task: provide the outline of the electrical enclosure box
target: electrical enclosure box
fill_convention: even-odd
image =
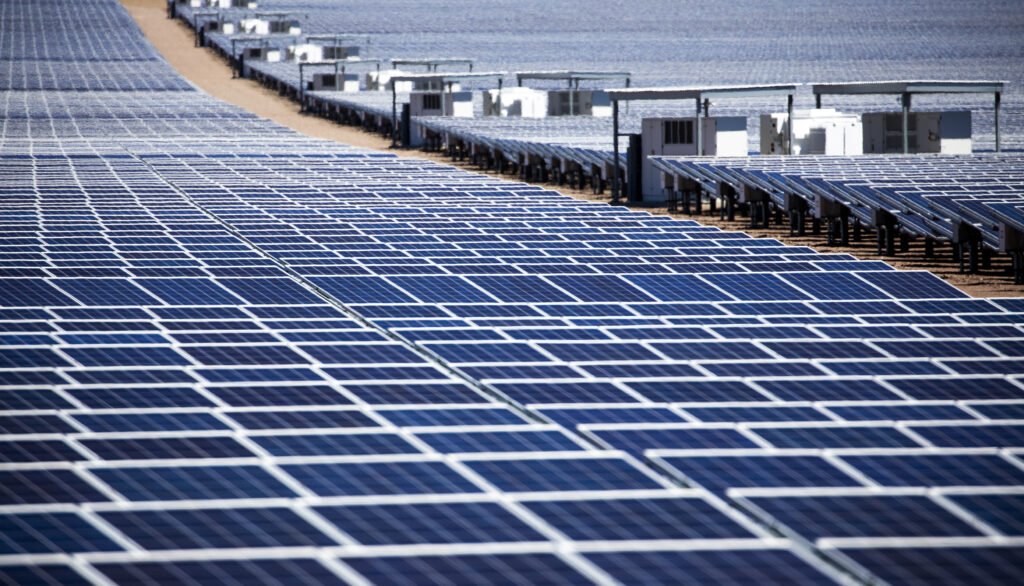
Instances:
[[[661,174],[649,160],[650,156],[747,156],[747,130],[745,117],[685,117],[683,118],[644,118],[641,125],[641,145],[643,157],[642,174],[642,192],[644,201],[662,201],[665,197],[662,188]],[[696,126],[701,123],[702,149],[698,152]]]
[[[360,88],[360,84],[358,75],[351,73],[315,73],[312,79],[309,83],[308,89],[312,91],[331,91],[358,92]]]
[[[792,152],[788,147],[789,118],[787,113],[763,114],[760,119],[760,154],[765,155],[781,154],[808,155],[859,155],[863,153],[863,132],[861,119],[857,115],[844,114],[832,109],[794,110]]]
[[[946,111],[944,112],[910,112],[907,123],[908,130],[907,136],[910,153],[968,154],[972,152],[972,134],[971,111]],[[901,112],[888,112],[886,113],[866,113],[862,116],[863,126],[863,153],[903,154],[903,116]]]

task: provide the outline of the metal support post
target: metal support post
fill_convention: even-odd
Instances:
[[[574,115],[575,106],[574,101],[573,86],[571,78],[568,83],[569,99],[569,114],[570,116]]]
[[[994,124],[995,146],[995,152],[1001,152],[1000,141],[999,119],[1001,100],[1001,92],[995,92],[994,107]]]
[[[612,194],[613,200],[618,201],[620,194],[619,139],[619,115],[618,100],[612,100],[613,131],[613,179]]]
[[[391,144],[392,148],[396,146],[397,142],[397,99],[394,80],[392,82],[392,142]]]
[[[700,118],[701,108],[701,102],[699,98],[695,99],[696,107],[696,117],[695,121],[696,139],[696,155],[703,155],[702,127]]]
[[[497,106],[497,114],[500,118],[501,113],[502,101],[502,97],[503,79],[499,77],[498,81]]]
[[[788,155],[793,155],[793,134],[794,130],[793,109],[794,96],[791,94],[787,96],[787,113],[788,117],[787,132],[787,137],[788,145],[786,151]]]
[[[902,94],[902,129],[903,151],[904,154],[909,154],[909,112],[911,104],[911,94],[906,92]]]

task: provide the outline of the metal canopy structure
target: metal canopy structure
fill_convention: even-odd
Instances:
[[[619,101],[686,100],[693,99],[696,103],[696,115],[699,119],[703,108],[704,118],[709,114],[710,100],[714,98],[730,98],[768,96],[787,96],[787,113],[791,121],[793,113],[793,97],[799,84],[781,84],[775,85],[722,86],[696,87],[672,87],[632,88],[609,90],[609,96],[612,102],[613,122],[613,184],[612,188],[613,198],[616,202],[620,194],[619,147],[619,124],[618,105]],[[702,133],[701,126],[698,122],[695,127],[698,150],[702,144]],[[792,149],[792,124],[790,124],[788,134],[789,148]]]
[[[626,88],[630,88],[631,73],[627,72],[614,72],[580,71],[565,70],[563,71],[527,71],[515,73],[517,85],[521,86],[524,79],[566,81],[569,83],[570,87],[575,86],[577,90],[580,81],[595,80],[605,80],[624,79]]]
[[[502,87],[503,79],[507,72],[469,72],[467,73],[439,73],[405,74],[391,77],[392,87],[392,146],[396,145],[397,135],[397,92],[395,82],[404,81],[437,83],[442,87],[447,86],[450,94],[453,83],[467,81],[497,79],[499,94],[498,101],[500,105],[500,94]],[[445,103],[442,99],[442,109]]]
[[[397,69],[400,66],[421,66],[426,67],[429,72],[436,72],[439,66],[468,65],[469,71],[472,72],[474,63],[474,59],[462,58],[413,58],[409,59],[391,59],[392,67]]]
[[[578,91],[580,81],[593,80],[624,79],[626,88],[630,88],[631,78],[631,72],[613,72],[579,71],[564,70],[566,71],[529,71],[516,73],[517,85],[522,86],[523,79],[567,81],[569,89]],[[574,114],[574,96],[570,91],[569,98],[570,115]]]
[[[909,154],[909,140],[908,136],[909,116],[912,94],[994,93],[994,113],[995,147],[996,152],[1000,152],[999,125],[999,117],[1001,98],[1006,82],[1000,81],[968,80],[907,80],[899,81],[824,83],[811,85],[815,98],[816,107],[821,109],[821,95],[864,95],[877,94],[900,95],[903,115],[902,130],[904,154]]]
[[[232,78],[237,78],[239,66],[236,50],[236,46],[238,43],[259,42],[266,44],[268,40],[263,36],[241,36],[235,35],[231,37],[231,54]]]
[[[347,66],[351,65],[374,64],[379,72],[382,59],[337,59],[335,60],[327,60],[312,62],[303,62],[298,64],[300,76],[299,85],[301,107],[301,111],[305,111],[305,95],[304,72],[304,67],[314,67],[333,66],[335,70],[335,74],[345,74]]]
[[[214,17],[214,20],[220,16],[220,12],[216,10],[197,10],[192,13],[194,36],[194,47],[200,47],[200,17]],[[202,20],[204,26],[208,20]]]
[[[370,35],[340,34],[326,34],[306,35],[305,38],[308,41],[328,41],[336,43],[349,42],[363,42],[370,43]]]

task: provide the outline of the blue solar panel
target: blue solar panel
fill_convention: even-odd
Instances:
[[[1024,471],[999,456],[992,455],[918,454],[900,455],[844,455],[842,459],[879,484],[886,486],[1015,486],[1024,484]]]
[[[127,499],[135,501],[226,499],[272,498],[294,496],[294,492],[262,468],[251,466],[171,466],[167,467],[121,468],[98,469],[93,473]]]
[[[651,297],[615,276],[553,276],[546,279],[583,302],[636,302],[653,301]]]
[[[934,426],[917,426],[913,430],[937,447],[1024,447],[1024,425],[979,425],[975,426],[943,425]]]
[[[749,501],[769,518],[808,539],[827,537],[947,537],[980,535],[978,530],[928,498],[920,496],[835,496],[823,497],[801,496],[773,497],[749,497]]]
[[[760,584],[824,584],[833,582],[823,572],[786,550],[756,550],[658,551],[614,552],[590,553],[587,557],[615,578],[625,583],[638,582],[646,584],[711,583],[723,585]]]
[[[494,362],[498,363],[519,362],[547,362],[551,360],[528,344],[505,343],[451,344],[427,343],[423,345],[448,361],[456,363],[481,363]]]
[[[240,299],[209,279],[153,279],[138,279],[138,284],[166,303],[196,305],[233,305],[239,303]]]
[[[118,279],[56,279],[51,282],[65,292],[87,305],[142,305],[159,304],[159,300],[146,293],[130,282]]]
[[[255,443],[272,455],[280,457],[300,457],[354,455],[397,454],[419,453],[418,449],[397,434],[381,433],[352,433],[354,434],[294,435],[263,436],[252,439]]]
[[[84,519],[73,513],[30,513],[14,515],[8,514],[0,516],[0,553],[8,555],[24,554],[69,553],[111,551],[120,551],[124,549]]]
[[[2,303],[5,307],[35,306],[41,304],[49,306],[64,306],[79,305],[74,300],[42,279],[18,279],[2,278],[0,282],[0,288]]]
[[[711,301],[730,300],[733,298],[696,277],[687,275],[648,275],[636,276],[632,275],[626,278],[637,285],[657,299],[663,301]]]
[[[903,299],[958,298],[968,297],[968,296],[928,273],[897,272],[864,273],[859,276],[895,297]]]
[[[526,505],[530,510],[574,540],[646,540],[669,539],[721,539],[750,537],[752,533],[702,499],[681,499],[618,499],[596,500],[546,501],[531,502]]]
[[[278,584],[295,583],[330,586],[346,584],[343,580],[326,567],[311,559],[248,559],[243,561],[229,560],[158,562],[138,562],[130,563],[118,562],[96,563],[96,569],[115,583],[129,583],[143,581],[156,585],[168,585],[185,583],[221,583],[233,581],[274,583]]]
[[[424,584],[463,583],[494,585],[512,582],[526,584],[589,584],[591,580],[585,577],[562,559],[551,554],[520,554],[486,555],[477,554],[453,556],[420,556],[375,558],[347,558],[345,561],[373,583],[385,582],[397,575],[402,576],[411,583]]]
[[[280,508],[239,508],[235,509],[204,509],[169,511],[156,510],[120,511],[103,512],[101,517],[135,542],[149,550],[182,549],[206,549],[323,546],[334,545],[334,541],[318,531],[308,522],[291,510]]]
[[[938,546],[924,547],[861,549],[843,549],[842,553],[888,582],[915,585],[939,583],[962,586],[974,584],[1010,585],[1019,583],[1024,576],[1022,561],[1024,557],[1024,549],[1017,547],[958,547]]]
[[[639,455],[649,449],[669,448],[714,450],[723,449],[755,448],[757,444],[736,430],[726,429],[641,428],[643,429],[594,429],[591,433],[614,448],[626,450]]]
[[[877,448],[920,447],[915,440],[892,427],[876,426],[821,426],[817,427],[757,428],[754,432],[779,449],[791,448]]]
[[[536,541],[546,540],[540,533],[503,506],[488,502],[464,502],[458,503],[375,505],[352,507],[317,507],[317,512],[359,542],[368,545],[451,543],[470,543]]]
[[[411,302],[416,301],[381,278],[375,277],[318,277],[310,279],[313,283],[343,303],[387,302],[396,303]]]
[[[283,466],[284,470],[319,496],[425,494],[471,493],[481,491],[475,485],[441,462],[397,461],[395,462],[326,464],[302,464]]]
[[[514,303],[521,302],[563,302],[574,301],[574,299],[537,276],[489,276],[487,277],[468,277],[469,280],[501,301]]]
[[[1009,536],[1019,536],[1024,535],[1024,524],[1018,513],[1024,501],[1024,495],[1018,494],[968,494],[966,495],[951,495],[951,500],[1003,534]]]
[[[736,298],[743,301],[802,300],[810,297],[787,284],[774,275],[764,274],[745,275],[741,274],[711,274],[701,277]]]
[[[660,488],[659,484],[623,459],[601,458],[597,459],[534,459],[479,461],[467,462],[468,466],[489,482],[502,490],[511,492],[530,491],[597,491]]]
[[[63,584],[78,586],[84,586],[90,583],[87,579],[83,577],[74,570],[67,566],[51,564],[34,564],[32,565],[9,565],[0,567],[0,578],[14,584],[46,583]]]

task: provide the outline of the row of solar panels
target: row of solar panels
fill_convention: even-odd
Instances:
[[[92,62],[115,61],[125,62],[146,61],[151,68],[163,70],[168,78],[177,77],[161,58],[158,52],[142,35],[129,14],[122,7],[105,0],[85,0],[71,4],[57,0],[11,0],[0,5],[0,18],[4,33],[0,38],[0,64],[16,67],[16,62],[47,61],[57,63],[74,63],[82,68]],[[0,76],[3,81],[10,81],[4,76]]]
[[[393,367],[371,366],[355,376],[374,380],[366,389],[388,402],[407,405],[408,423],[429,422],[436,416],[461,426],[442,443],[461,452],[450,440],[460,436],[484,450],[537,449],[537,453],[459,462],[425,454],[436,450],[371,410],[354,386],[273,384],[247,390],[232,384],[222,389],[275,407],[274,413],[238,415],[257,423],[325,426],[332,432],[291,438],[319,453],[278,457],[264,451],[240,452],[258,438],[233,433],[228,437],[193,431],[217,415],[224,398],[207,399],[211,390],[165,377],[170,369],[121,367],[75,385],[31,386],[5,389],[9,409],[24,401],[62,401],[119,426],[116,405],[130,402],[172,412],[156,419],[172,428],[158,434],[146,421],[156,415],[149,409],[123,421],[142,432],[129,437],[73,433],[59,426],[51,430],[77,447],[61,448],[55,439],[17,440],[17,432],[2,443],[7,461],[35,460],[34,469],[15,468],[2,471],[8,510],[2,531],[18,560],[38,560],[48,552],[74,552],[100,574],[119,582],[137,578],[205,581],[244,560],[247,574],[264,581],[285,576],[321,583],[355,571],[373,580],[380,555],[417,545],[435,558],[388,557],[387,566],[412,580],[431,579],[427,567],[455,565],[448,575],[474,579],[584,580],[600,567],[577,554],[555,553],[555,544],[651,539],[659,543],[699,539],[727,545],[737,538],[749,550],[737,553],[716,546],[708,553],[673,550],[649,556],[692,557],[695,568],[714,567],[722,556],[755,565],[786,561],[791,576],[824,580],[822,571],[795,556],[785,542],[764,539],[765,532],[700,494],[682,493],[622,455],[586,452],[587,444],[549,426],[531,423],[507,409],[470,410],[465,407],[495,403],[395,344],[349,344],[343,355],[388,349],[400,361]],[[211,236],[213,229],[196,222],[194,208],[165,207],[171,219],[161,223],[161,207],[142,217],[126,218],[122,209],[87,214],[89,219],[67,217],[103,202],[68,199],[58,203],[33,195],[22,199],[55,208],[32,219],[35,203],[25,207],[11,200],[16,225],[81,239],[90,234],[121,233],[138,242],[157,234],[176,234],[191,257],[209,257],[210,242],[188,240],[193,234]],[[88,303],[119,301],[131,306],[115,310],[86,309],[76,317],[97,317],[91,337],[119,330],[142,301],[125,280],[111,280],[101,288],[96,281],[79,283]],[[259,278],[244,279],[250,295],[265,303],[306,303],[319,300],[275,270]],[[308,308],[273,305],[253,309],[257,314],[302,319],[330,316],[328,331],[364,340],[371,333],[327,305]],[[109,345],[113,338],[92,338],[96,355],[123,365],[134,356],[151,364],[167,354],[168,345]],[[181,325],[214,329],[217,339],[229,340],[234,326],[215,317],[236,317],[237,307],[178,308],[174,315],[206,318]],[[225,351],[261,365],[269,380],[300,376],[297,369],[266,369],[275,356],[269,347],[236,338]],[[164,293],[179,302],[205,291],[204,303],[228,292],[215,279],[176,279]],[[40,574],[66,579],[76,574],[64,565],[3,569],[12,580]],[[124,461],[98,470],[87,463],[74,473],[60,463],[97,458],[158,458],[139,468]],[[358,417],[337,413],[312,414],[309,405],[361,404]],[[361,558],[323,566],[300,551],[320,551],[320,560],[359,549]],[[220,229],[224,260],[245,265],[246,254],[223,239],[228,233]],[[23,346],[8,346],[5,357],[38,362],[43,356]],[[56,410],[51,417],[21,422],[16,415],[4,421],[12,427],[55,424]],[[278,567],[247,560],[262,550],[278,552]],[[14,304],[46,302],[42,281],[34,281],[37,294],[24,300],[5,295]],[[593,523],[571,526],[584,510],[604,520],[604,531]],[[518,501],[507,496],[517,489],[556,497]],[[254,370],[240,365],[224,372],[230,380],[244,379]],[[51,505],[90,502],[88,516]],[[355,459],[337,459],[342,442],[357,446]],[[338,434],[339,427],[370,427],[378,427],[376,433]],[[26,268],[49,263],[40,257],[10,259]],[[230,558],[219,562],[199,561],[215,550]],[[26,280],[16,280],[8,290],[27,294]],[[125,515],[119,518],[102,504],[112,499]],[[167,561],[164,551],[184,554],[188,562]],[[124,259],[129,265],[148,266],[155,258]],[[167,193],[139,204],[168,205]],[[454,401],[452,410],[414,408]],[[543,517],[570,522],[558,530]],[[110,443],[117,453],[107,452],[92,440]],[[490,425],[468,435],[462,426]],[[34,326],[14,320],[25,336]],[[426,376],[428,384],[411,384],[408,378]],[[150,503],[124,513],[132,501]],[[182,414],[199,408],[206,418]],[[282,506],[281,499],[309,504]],[[172,262],[181,253],[163,252]],[[580,499],[579,489],[597,498]],[[308,407],[291,406],[288,397]],[[357,498],[345,505],[337,498]],[[272,330],[289,324],[266,324]]]
[[[835,214],[828,206],[836,203],[867,225],[883,224],[880,213],[891,214],[903,229],[915,235],[957,242],[971,239],[962,230],[963,226],[972,227],[987,246],[995,250],[1015,250],[1021,246],[1013,236],[1024,230],[1024,157],[1014,154],[961,156],[868,156],[844,158],[826,157],[751,157],[740,159],[703,160],[692,158],[653,158],[654,164],[668,175],[682,177],[698,182],[713,193],[719,193],[719,183],[726,183],[741,191],[744,187],[762,190],[770,195],[780,207],[790,208],[793,204],[785,198],[794,195],[807,202],[822,216]]]
[[[972,393],[980,405],[993,405],[991,413],[1004,414],[1010,403],[991,403],[996,397],[1019,398],[1019,387],[1000,378],[970,378],[957,381],[945,371],[943,378],[911,379],[883,378],[883,386],[862,378],[801,378],[791,367],[780,380],[765,379],[754,386],[728,380],[694,380],[694,372],[679,369],[694,362],[674,357],[665,371],[637,367],[635,353],[643,345],[629,342],[628,335],[673,342],[683,349],[695,330],[638,331],[627,335],[613,344],[589,342],[596,325],[610,333],[625,321],[602,314],[586,324],[562,320],[538,328],[538,309],[564,307],[565,312],[586,314],[614,312],[607,302],[560,299],[561,305],[532,298],[545,292],[535,286],[541,281],[522,282],[506,275],[490,275],[482,291],[506,291],[527,304],[480,303],[464,299],[465,285],[453,289],[454,278],[464,283],[473,277],[443,276],[445,288],[428,277],[382,276],[311,277],[333,285],[336,294],[360,294],[350,301],[375,301],[373,305],[348,305],[364,319],[399,328],[417,325],[420,348],[442,353],[449,363],[486,380],[487,368],[521,369],[509,383],[495,382],[492,389],[515,403],[530,403],[529,412],[545,416],[548,412],[574,432],[568,435],[549,424],[530,424],[506,408],[467,409],[467,406],[491,403],[488,398],[461,384],[445,383],[449,375],[421,357],[395,357],[399,362],[378,362],[383,359],[376,353],[370,363],[309,363],[305,357],[296,362],[286,356],[311,349],[329,350],[330,355],[361,362],[368,352],[407,347],[407,342],[372,342],[355,323],[326,306],[304,305],[318,301],[272,264],[260,263],[262,276],[229,276],[231,267],[248,268],[253,258],[246,251],[255,244],[277,260],[296,264],[299,270],[310,257],[295,253],[292,247],[315,248],[339,236],[338,221],[348,218],[340,236],[361,240],[340,250],[347,250],[345,257],[372,261],[355,267],[374,272],[386,266],[400,266],[413,260],[467,258],[488,266],[494,242],[531,242],[530,236],[557,235],[571,243],[571,234],[594,234],[596,246],[570,250],[597,250],[602,257],[617,257],[619,251],[638,258],[649,251],[636,249],[638,242],[657,242],[660,254],[684,255],[694,240],[705,248],[726,248],[733,256],[783,247],[748,238],[704,238],[714,233],[690,223],[664,221],[601,205],[576,202],[534,189],[495,189],[495,185],[508,185],[460,174],[452,185],[462,183],[465,189],[437,189],[438,174],[453,173],[433,164],[407,163],[395,159],[335,159],[296,162],[288,157],[242,159],[239,166],[199,157],[152,158],[151,163],[162,178],[175,177],[174,185],[249,240],[246,246],[232,245],[219,225],[197,222],[195,210],[171,203],[166,191],[151,201],[141,193],[135,217],[125,216],[131,208],[105,207],[102,199],[83,201],[79,196],[51,200],[43,193],[22,193],[6,215],[8,228],[32,227],[30,238],[5,241],[5,246],[29,247],[28,256],[10,258],[11,270],[29,270],[59,261],[72,270],[100,270],[104,265],[155,269],[164,275],[112,280],[95,275],[39,280],[40,275],[8,278],[12,291],[23,291],[27,282],[36,289],[25,302],[38,303],[54,293],[67,296],[85,295],[79,302],[96,305],[129,303],[129,307],[108,310],[53,307],[46,315],[19,314],[9,325],[23,332],[11,342],[32,342],[25,337],[35,331],[52,331],[50,324],[64,329],[65,315],[86,328],[88,345],[64,344],[52,339],[37,339],[48,352],[31,353],[38,344],[16,344],[4,356],[16,357],[18,367],[7,373],[23,372],[29,386],[7,394],[41,407],[58,401],[70,402],[70,413],[94,414],[116,427],[99,435],[74,425],[78,432],[58,431],[60,437],[73,442],[62,449],[53,439],[19,440],[16,432],[6,446],[9,459],[16,461],[27,454],[41,466],[38,479],[19,469],[8,486],[25,486],[18,494],[51,500],[50,492],[58,488],[38,488],[43,474],[62,474],[56,484],[60,491],[98,491],[150,502],[127,520],[104,516],[101,506],[84,521],[77,514],[24,513],[11,519],[14,528],[30,525],[47,535],[46,543],[61,541],[63,550],[104,551],[104,549],[129,549],[131,544],[154,552],[162,549],[297,547],[282,531],[296,526],[293,513],[259,500],[227,509],[204,509],[190,513],[186,529],[166,529],[166,505],[154,501],[188,499],[192,511],[194,504],[207,499],[273,499],[303,487],[310,498],[342,498],[389,493],[399,497],[393,506],[355,501],[348,504],[326,502],[312,507],[317,516],[313,531],[302,532],[312,544],[326,549],[336,542],[337,555],[345,555],[345,543],[372,545],[463,543],[465,540],[487,543],[491,552],[481,563],[498,564],[505,579],[518,571],[526,556],[492,542],[509,540],[532,542],[529,531],[540,531],[546,540],[553,530],[573,542],[573,551],[588,552],[586,541],[638,543],[654,538],[656,544],[686,540],[720,540],[721,546],[699,552],[685,543],[663,552],[664,545],[650,545],[655,551],[617,559],[615,566],[595,557],[596,568],[626,580],[625,571],[654,578],[668,578],[646,565],[650,560],[682,565],[671,570],[677,577],[690,563],[702,569],[694,578],[707,578],[701,571],[720,572],[722,581],[754,572],[760,579],[774,576],[761,564],[785,561],[790,573],[779,579],[810,580],[820,571],[778,550],[775,542],[743,536],[764,534],[729,508],[716,512],[713,497],[685,497],[671,491],[665,481],[640,470],[629,455],[584,458],[563,453],[564,450],[586,453],[594,443],[624,450],[641,457],[649,448],[695,448],[698,452],[689,456],[709,459],[687,460],[686,454],[664,454],[665,463],[675,470],[707,470],[712,460],[726,467],[742,462],[737,449],[755,450],[748,454],[756,479],[764,478],[765,470],[795,466],[801,471],[822,456],[813,450],[872,446],[885,447],[986,445],[985,441],[1014,446],[1017,427],[1013,422],[969,424],[956,413],[954,419],[942,419],[942,409],[957,407],[949,400],[940,400],[933,411],[911,401],[904,410],[886,413],[882,405],[873,405],[884,395],[897,410],[905,393],[947,388],[951,393]],[[978,528],[975,515],[990,518],[999,505],[982,505],[982,500],[965,506],[973,512],[968,523],[960,507],[907,493],[879,493],[873,488],[870,496],[856,492],[818,496],[794,490],[795,480],[781,481],[777,486],[789,487],[773,497],[729,495],[730,502],[745,503],[751,513],[811,541],[827,539],[816,546],[825,551],[836,538],[886,538],[895,533],[905,537],[936,537],[947,546],[967,539],[972,546],[962,554],[984,560],[977,571],[994,571],[1006,566],[1002,556],[1013,550],[993,549],[994,537]],[[919,467],[923,461],[927,472],[921,482],[931,487],[942,485],[943,473],[964,479],[956,465],[986,469],[977,481],[988,486],[1012,486],[1016,465],[973,452],[966,462],[964,452],[950,452],[947,459],[921,460],[923,452],[899,451],[890,454],[891,460],[877,460],[860,475],[901,465]],[[808,414],[790,405],[787,393],[836,393],[883,410],[884,416],[914,419],[913,409],[925,409],[918,414],[921,425],[894,427],[891,423],[838,423],[807,419]],[[899,336],[912,332],[932,336],[943,331],[920,323],[948,324],[948,316],[933,312],[964,309],[1011,325],[1018,320],[991,302],[924,301],[917,308],[925,314],[905,314],[913,302],[876,302],[882,312],[900,309],[896,323],[922,321]],[[248,425],[261,426],[266,432],[243,434],[236,423],[230,436],[211,434],[202,419],[182,415],[148,422],[155,415],[151,410],[173,405],[185,412],[204,412],[222,423],[232,407],[264,405],[262,412],[247,412]],[[144,467],[117,465],[91,471],[84,485],[70,477],[67,470],[51,469],[46,464],[85,458],[157,458]],[[175,576],[195,577],[194,573],[221,569],[214,564],[201,570],[194,565],[159,561],[157,566],[137,562],[127,567],[100,557],[93,567],[109,576],[121,579],[128,568],[151,575],[162,570],[177,572]],[[577,356],[565,356],[573,368],[591,367],[582,381],[550,381],[553,365],[532,363],[550,347],[571,351],[582,346],[583,366],[576,366]],[[464,334],[472,343],[436,343],[438,334],[444,339],[460,314],[464,318],[483,316],[493,321],[465,320],[470,331],[522,332],[517,343],[480,340],[474,333]],[[470,485],[477,477],[455,481],[466,466],[504,494],[548,492],[554,499],[537,496],[523,501],[503,496],[504,509],[489,501],[480,502]],[[638,301],[628,304],[633,313],[629,323],[641,319],[648,330],[659,330],[649,320],[677,312],[714,311],[720,315],[721,303],[713,309],[651,303],[646,318]],[[350,402],[358,406],[363,420],[389,421],[385,429],[395,429],[394,424],[407,430],[367,433],[338,433],[339,426],[369,427],[360,420],[322,409]],[[68,238],[71,246],[98,246],[116,252],[112,258],[52,258]],[[622,294],[581,274],[558,284],[546,277],[548,285],[560,288],[574,283],[574,290],[603,296]],[[212,368],[151,362],[203,348],[204,356],[220,365]],[[724,488],[765,486],[766,481],[725,479],[712,475],[696,483],[724,496]],[[841,550],[870,566],[884,560],[877,572],[890,568],[891,561],[876,547]],[[423,491],[461,493],[440,510],[409,499]],[[396,305],[393,294],[453,295],[452,302]],[[573,558],[559,570],[530,575],[537,579],[570,579],[577,572],[590,566]],[[335,183],[353,182],[347,192],[307,185],[304,191],[295,184],[338,172]],[[137,164],[132,159],[94,159],[115,175],[138,173]],[[235,307],[218,304],[240,302],[226,292],[245,284],[242,298],[259,303],[286,305],[255,307],[242,314]],[[1006,331],[991,327],[982,330],[998,343],[1007,334],[1006,347],[1012,349],[1021,331],[1012,326]],[[458,465],[456,474],[430,458],[422,450],[467,454],[448,461]],[[81,363],[82,350],[101,362],[91,368],[50,364],[40,371],[47,358]],[[182,308],[141,308],[163,294],[169,302],[218,303]],[[767,339],[809,336],[806,330],[765,328]],[[342,488],[338,479],[380,478],[374,488]],[[475,558],[451,555],[466,552],[465,545],[448,550],[434,564],[460,563]],[[233,530],[227,542],[207,535],[221,535],[226,527],[238,522],[243,528],[263,519],[260,531]],[[730,424],[691,422],[701,409],[721,409],[717,419]],[[160,332],[169,343],[156,338],[112,338],[118,332]],[[30,372],[59,374],[52,390],[37,385],[45,380],[31,378]],[[916,286],[940,286],[939,293],[927,288],[923,296],[960,295],[930,279]],[[521,203],[514,215],[504,202],[510,195],[522,201],[536,199],[535,211]],[[867,272],[834,275],[904,275],[866,263]],[[758,403],[771,396],[772,409],[736,408],[756,397]],[[661,290],[695,292],[690,283],[667,282]],[[812,453],[778,453],[772,461],[767,446],[791,450],[796,445]],[[4,180],[12,192],[29,179],[25,173]],[[333,270],[349,265],[343,258],[314,261]],[[383,522],[395,528],[375,538],[359,527],[381,528]],[[147,527],[161,526],[162,542],[146,541]],[[207,265],[209,278],[174,271]],[[605,491],[656,491],[639,498],[636,494],[602,497]],[[383,201],[373,186],[386,180],[391,201]],[[365,566],[344,557],[345,568],[372,574]],[[571,345],[548,341],[545,332],[555,331],[560,339],[575,339]],[[542,257],[561,258],[564,248],[542,249]],[[424,424],[457,425],[432,431],[415,430]],[[367,288],[353,278],[401,289]],[[888,515],[890,523],[864,523],[862,519]],[[854,481],[813,483],[813,486],[849,486]],[[188,492],[154,490],[161,486],[191,487]],[[282,461],[271,470],[248,462]],[[716,347],[702,341],[692,347],[702,353]],[[174,339],[174,331],[191,332],[200,337]],[[327,384],[302,381],[305,370]],[[634,271],[624,266],[612,278],[626,277]],[[516,450],[507,459],[486,452]],[[681,416],[682,423],[665,423],[667,414]],[[139,428],[145,436],[124,436],[125,431]],[[15,539],[30,551],[34,547],[28,538]],[[151,174],[143,174],[146,187],[156,186]],[[225,458],[243,458],[232,464],[212,464]],[[173,428],[152,437],[162,422]],[[722,559],[733,559],[734,568],[721,568]],[[230,270],[219,276],[212,270],[216,265]],[[128,406],[145,409],[140,413],[122,412]],[[410,577],[423,569],[418,557]],[[157,327],[139,330],[135,325],[148,322]],[[91,181],[75,183],[89,193]],[[172,289],[146,287],[159,281]],[[41,165],[53,169],[53,159],[43,159]],[[43,434],[32,422],[21,426]],[[784,280],[804,273],[779,273]],[[98,174],[94,179],[104,185],[108,176]],[[158,385],[147,393],[138,384]],[[362,173],[374,167],[380,178]],[[371,264],[382,257],[396,263]],[[443,484],[422,486],[435,477]],[[739,521],[743,529],[723,529]],[[366,559],[382,559],[368,549]],[[483,460],[468,454],[484,450]],[[146,360],[146,366],[131,365],[133,360]],[[697,515],[687,503],[704,508]],[[899,555],[909,555],[914,548],[902,548]],[[635,368],[632,374],[622,369],[627,363]],[[59,373],[80,373],[64,380]],[[836,466],[834,459],[816,467]],[[68,539],[69,527],[75,527],[75,537]],[[259,339],[242,332],[264,333]],[[454,246],[437,246],[448,238]],[[418,479],[415,487],[406,487],[410,479]],[[260,323],[256,331],[243,324]],[[977,344],[971,340],[956,340],[955,343]],[[611,369],[599,374],[603,362]],[[593,381],[609,375],[608,383]],[[778,311],[798,311],[791,305]],[[294,431],[282,435],[279,426]],[[849,466],[834,474],[849,474]],[[640,275],[637,278],[657,278],[658,275]],[[738,429],[736,421],[750,422]],[[316,332],[330,334],[318,340]],[[295,426],[309,430],[296,434]],[[415,208],[400,202],[415,201]],[[747,330],[733,334],[752,336]],[[168,465],[152,465],[163,459]],[[493,380],[505,379],[506,371]],[[816,302],[823,309],[829,302]],[[760,346],[747,344],[747,351]],[[181,458],[191,463],[183,468]]]

